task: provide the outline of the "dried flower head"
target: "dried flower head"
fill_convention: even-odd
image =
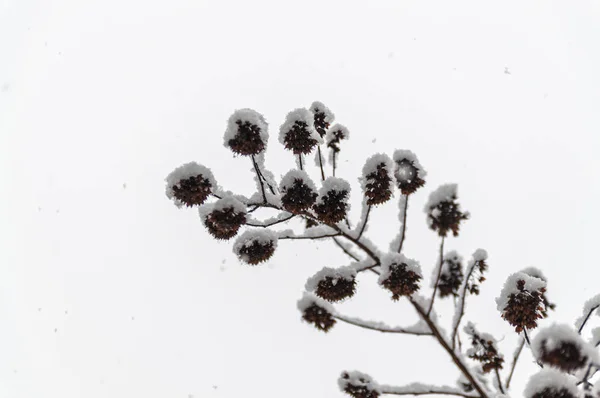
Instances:
[[[426,171],[423,169],[416,156],[411,150],[396,150],[394,153],[393,158],[395,165],[395,170],[394,174],[396,181],[398,187],[405,196],[413,193],[425,184]]]
[[[317,203],[312,207],[320,221],[330,224],[334,224],[343,220],[346,216],[350,206],[348,202],[350,194],[350,186],[348,182],[342,179],[334,177],[328,177],[323,183],[319,191]]]
[[[212,205],[205,205],[199,209],[201,218],[211,235],[217,239],[224,240],[230,239],[236,235],[240,228],[246,221],[246,206],[238,200],[231,196],[227,196],[219,200]]]
[[[245,156],[256,155],[264,151],[266,147],[268,139],[268,125],[263,116],[259,113],[251,109],[241,109],[235,111],[229,118],[224,136],[224,145],[230,149],[236,154]]]
[[[337,302],[353,296],[356,290],[356,269],[348,265],[347,267],[333,268],[326,267],[307,280],[305,287],[308,292],[314,291],[316,295],[330,302]]]
[[[488,373],[493,370],[500,370],[503,368],[504,358],[498,351],[497,347],[497,343],[494,337],[486,333],[481,333],[477,331],[473,323],[469,322],[464,329],[465,333],[470,337],[471,343],[471,348],[468,349],[466,353],[468,357],[482,364],[482,370],[484,373]]]
[[[316,145],[322,142],[322,139],[313,127],[314,121],[313,115],[308,109],[300,108],[292,111],[287,115],[284,123],[280,128],[279,142],[283,144],[286,149],[290,150],[295,154],[308,154],[314,149]]]
[[[397,301],[402,296],[410,296],[420,288],[419,283],[422,278],[421,267],[415,260],[410,259],[399,253],[389,253],[382,258],[381,271],[378,281],[378,283],[392,293],[392,300]]]
[[[271,258],[274,253],[277,246],[277,236],[273,231],[266,229],[259,230],[248,230],[238,237],[233,247],[233,251],[237,255],[239,259],[251,265],[256,265]]]
[[[455,250],[450,252],[446,253],[443,260],[441,274],[438,283],[439,296],[442,298],[450,296],[458,297],[460,288],[463,282],[464,276],[462,262],[462,258]]]
[[[327,147],[331,149],[334,153],[338,153],[340,150],[340,144],[342,140],[347,140],[349,137],[349,131],[346,127],[339,124],[336,124],[327,131],[326,138]]]
[[[529,267],[520,271],[528,275],[542,280],[547,283],[547,279],[545,275],[538,268],[533,267]],[[548,310],[555,310],[556,304],[549,301],[547,297],[547,291],[542,294],[542,300],[544,303],[544,309],[542,312],[543,319],[548,317]]]
[[[524,273],[515,273],[509,277],[505,283],[500,295],[496,300],[498,309],[501,313],[503,318],[515,327],[517,334],[526,329],[533,329],[537,327],[537,320],[543,318],[542,313],[544,310],[544,303],[542,299],[546,284],[543,280],[532,277]]]
[[[381,392],[379,385],[369,376],[360,372],[355,371],[349,372],[344,370],[338,380],[338,384],[341,390],[355,398],[377,398],[380,396]]]
[[[282,206],[288,211],[292,213],[298,213],[308,209],[315,203],[318,195],[314,184],[306,172],[294,169],[288,172],[283,178],[280,185],[280,190],[282,194],[281,199]]]
[[[536,357],[542,364],[551,366],[559,369],[565,372],[572,372],[576,370],[584,368],[591,360],[596,362],[598,356],[596,350],[585,341],[582,338],[570,325],[564,325],[554,324],[539,331],[532,342],[532,349]]]
[[[447,184],[441,186],[430,194],[429,200],[425,207],[425,211],[427,214],[427,220],[429,225],[432,230],[437,231],[440,237],[445,237],[451,230],[455,237],[458,236],[460,224],[463,220],[467,220],[469,216],[468,212],[462,212],[457,201],[457,184]]]
[[[484,273],[488,268],[487,261],[488,256],[487,252],[483,249],[478,249],[473,253],[472,258],[469,262],[467,269],[469,270],[472,268],[471,276],[467,282],[466,288],[471,294],[478,295],[480,291],[479,285],[486,280]]]
[[[302,299],[298,301],[298,308],[302,313],[302,319],[319,330],[327,332],[335,325],[336,321],[334,317],[335,312],[332,306],[325,301],[309,293],[305,293]]]
[[[363,168],[361,181],[366,199],[367,205],[377,205],[387,202],[392,196],[392,192],[391,185],[392,181],[391,177],[392,163],[391,159],[386,154],[375,154],[367,160]]]
[[[579,397],[579,392],[576,384],[577,380],[572,376],[553,369],[549,369],[545,368],[531,377],[528,382],[525,388],[524,395],[525,398],[575,398]]]
[[[334,119],[334,115],[329,108],[328,108],[322,103],[318,101],[314,101],[309,109],[313,113],[314,121],[314,127],[320,136],[320,137],[324,137],[328,128],[329,128]]]
[[[216,182],[210,169],[195,162],[189,162],[177,168],[166,177],[166,194],[169,199],[173,200],[176,206],[180,207],[184,205],[190,207],[203,204],[214,189],[218,188]]]

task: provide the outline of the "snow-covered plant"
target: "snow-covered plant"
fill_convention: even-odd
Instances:
[[[600,344],[600,328],[593,329],[590,342],[580,335],[593,314],[600,312],[600,295],[589,300],[573,326],[555,324],[538,330],[538,324],[555,306],[547,298],[547,280],[539,269],[530,267],[509,276],[496,301],[498,313],[520,336],[509,367],[500,344],[494,336],[478,329],[472,321],[463,323],[467,315],[467,298],[479,294],[489,266],[487,251],[476,249],[466,262],[456,250],[445,251],[444,246],[453,237],[457,237],[469,214],[460,207],[457,184],[445,184],[432,191],[424,207],[426,223],[439,237],[438,262],[430,269],[432,277],[426,283],[421,265],[404,254],[409,198],[426,184],[426,172],[414,153],[405,149],[397,149],[391,154],[376,154],[367,158],[360,176],[362,210],[360,220],[354,224],[350,218],[351,186],[348,181],[335,176],[337,168],[336,160],[350,135],[348,129],[334,122],[334,114],[323,103],[316,101],[308,108],[298,108],[288,114],[279,131],[279,142],[296,157],[297,169],[287,170],[278,183],[264,164],[269,135],[267,119],[252,109],[242,109],[234,112],[225,125],[224,144],[234,154],[250,158],[256,182],[256,191],[248,197],[223,190],[207,167],[193,162],[178,167],[166,177],[166,195],[178,207],[197,207],[201,220],[210,235],[219,240],[229,240],[236,236],[233,251],[242,262],[254,267],[274,257],[280,240],[331,240],[351,261],[346,265],[327,264],[307,280],[304,294],[297,304],[302,320],[324,333],[339,325],[348,325],[375,331],[432,338],[448,355],[458,371],[456,386],[414,383],[393,386],[378,383],[370,376],[357,371],[343,371],[338,381],[340,389],[354,398],[377,398],[383,395],[450,395],[471,398],[508,397],[516,366],[526,345],[542,370],[531,377],[523,395],[527,398],[559,398],[600,397],[600,383],[595,383],[594,378],[600,369],[600,361],[597,348]],[[414,309],[420,320],[415,325],[392,326],[345,315],[335,307],[354,296],[361,283],[375,283],[364,278],[367,273],[376,274],[378,285],[389,292],[393,301],[406,300]],[[389,251],[376,246],[366,236],[370,213],[394,197],[398,197],[398,235],[389,243]],[[436,299],[454,301],[454,311],[448,334],[444,329],[436,313]],[[303,156],[315,154],[320,180],[316,185],[305,168]],[[323,143],[330,149],[330,174],[321,151]],[[260,219],[254,214],[259,209],[275,213],[270,218]],[[290,223],[292,228],[282,229],[278,226]]]

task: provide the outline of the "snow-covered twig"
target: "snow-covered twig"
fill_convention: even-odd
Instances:
[[[477,266],[483,262],[487,257],[485,250],[479,249],[473,254],[473,257],[469,263],[466,277],[465,277],[459,290],[459,296],[453,319],[452,335],[451,339],[453,350],[456,346],[456,341],[461,320],[464,315],[467,291],[468,289],[470,280]]]
[[[349,248],[338,240],[335,236],[333,239],[332,239],[337,246],[347,255],[351,258],[356,261],[360,261],[361,259],[351,252]]]
[[[415,325],[407,327],[392,327],[380,322],[367,321],[354,317],[349,317],[336,313],[332,316],[338,320],[358,327],[378,331],[384,333],[392,333],[407,334],[421,336],[428,336],[432,335],[431,331],[428,331],[426,326],[419,322]]]
[[[368,205],[364,219],[361,226],[360,225],[360,230],[358,234],[357,239],[360,239],[365,230],[366,226],[368,222],[369,216],[372,206],[370,205]]]
[[[436,386],[419,383],[412,383],[405,386],[398,386],[380,385],[379,387],[382,394],[401,395],[410,395],[414,396],[425,395],[446,395],[459,396],[469,398],[475,398],[480,396],[478,395],[469,394],[457,388],[448,386]]]
[[[525,344],[525,339],[521,338],[513,357],[513,361],[511,367],[511,369],[506,382],[506,389],[510,389],[510,383],[516,367],[518,361],[521,353]]]
[[[406,227],[407,214],[408,202],[409,195],[407,193],[406,195],[402,195],[400,199],[400,204],[402,212],[402,221],[401,219],[402,224],[399,238],[399,242],[398,253],[401,253],[402,251],[403,244],[405,239]]]
[[[484,398],[488,397],[488,392],[480,384],[471,373],[467,367],[460,358],[458,353],[456,353],[448,343],[446,339],[440,330],[436,322],[431,318],[431,304],[429,312],[426,312],[424,308],[416,301],[414,296],[409,299],[409,300],[421,318],[429,327],[433,335],[444,349],[450,356],[457,367],[481,397]]]
[[[434,288],[428,311],[427,312],[428,317],[433,308],[434,303],[440,278],[441,276],[443,261],[443,252],[445,237],[442,237],[440,245],[440,260],[439,260],[437,276],[435,281]]]
[[[296,215],[292,214],[281,213],[280,215],[271,218],[264,221],[256,220],[252,219],[246,222],[246,226],[256,227],[267,228],[274,225],[288,221]]]

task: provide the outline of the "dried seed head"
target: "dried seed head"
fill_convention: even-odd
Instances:
[[[194,162],[190,162],[179,167],[169,174],[166,178],[166,194],[168,198],[174,201],[175,205],[179,207],[184,206],[190,207],[203,204],[214,189],[218,187],[211,171],[207,168]]]
[[[540,279],[528,276],[524,273],[517,273],[512,275],[507,279],[500,295],[496,300],[498,308],[501,313],[503,318],[515,327],[517,334],[526,329],[533,329],[537,327],[537,320],[543,318],[542,313],[545,309],[542,295],[545,290],[546,283]]]
[[[314,118],[312,113],[306,109],[300,108],[292,111],[286,116],[286,120],[280,129],[279,141],[283,144],[286,149],[290,150],[295,154],[308,154],[314,149],[316,145],[322,142],[321,138],[314,128]]]
[[[280,190],[282,194],[281,199],[282,206],[288,211],[292,213],[298,213],[308,209],[315,203],[317,197],[316,188],[314,184],[306,172],[294,169],[289,171],[283,178],[280,185]]]
[[[463,220],[467,220],[470,215],[466,212],[462,212],[458,203],[456,202],[457,198],[457,188],[456,184],[447,184],[441,186],[436,190],[430,194],[429,200],[425,208],[428,223],[431,229],[437,232],[440,237],[445,237],[451,230],[455,237],[458,236],[460,224]]]
[[[541,279],[547,283],[547,279],[543,273],[537,268],[533,267],[529,267],[522,270],[521,272],[533,277]],[[543,319],[548,317],[548,310],[555,310],[556,304],[549,301],[547,297],[547,291],[542,294],[542,300],[544,303],[544,309],[542,312]]]
[[[405,196],[413,193],[425,184],[426,173],[414,153],[408,150],[395,150],[393,157],[395,165],[395,170],[394,174],[396,181],[398,187]]]
[[[245,156],[256,155],[264,151],[266,147],[268,139],[268,125],[262,115],[251,109],[241,109],[235,111],[228,120],[227,128],[224,137],[224,145],[230,149],[236,154]]]
[[[222,240],[226,240],[230,239],[236,235],[240,228],[246,221],[246,206],[238,200],[232,197],[224,197],[210,206],[206,205],[200,208],[200,214],[202,219],[210,234],[217,239]]]
[[[350,206],[348,202],[350,194],[350,185],[344,180],[334,177],[329,177],[324,181],[320,190],[317,203],[312,207],[320,221],[330,224],[334,224],[343,220],[346,216]]]
[[[335,269],[326,267],[307,280],[305,287],[307,291],[314,291],[316,295],[330,302],[337,302],[353,296],[356,290],[356,271],[353,267],[349,266]]]
[[[298,301],[298,308],[302,313],[302,319],[319,330],[327,332],[335,325],[336,321],[333,315],[335,313],[331,305],[328,303],[311,294],[305,293],[302,299]]]
[[[320,137],[324,137],[327,130],[330,126],[334,119],[334,114],[322,103],[318,101],[314,101],[309,110],[313,113],[314,119],[314,127],[320,136]]]
[[[336,124],[327,131],[326,138],[327,147],[331,149],[335,153],[340,152],[340,144],[342,140],[347,140],[349,137],[349,131],[344,125]]]
[[[479,333],[470,321],[464,328],[465,333],[470,336],[471,344],[471,348],[468,349],[466,354],[470,358],[481,363],[483,372],[488,373],[494,370],[501,370],[503,367],[504,360],[502,355],[498,351],[496,341],[494,337],[486,333]]]
[[[532,350],[539,361],[545,365],[549,365],[565,372],[572,372],[586,367],[590,361],[596,362],[598,355],[594,347],[590,346],[570,325],[564,325],[554,324],[539,331],[532,343]]]
[[[473,254],[472,258],[469,262],[467,269],[469,270],[472,268],[471,276],[467,282],[467,289],[471,294],[478,295],[480,291],[480,287],[481,283],[485,281],[484,273],[488,268],[487,260],[488,256],[487,252],[483,249],[477,249]]]
[[[445,254],[442,266],[442,268],[438,284],[439,296],[442,298],[450,296],[458,297],[460,288],[464,278],[462,262],[462,258],[454,251]]]
[[[233,250],[239,259],[251,265],[256,265],[271,258],[274,253],[277,246],[277,236],[274,232],[267,229],[261,230],[253,230],[247,231],[240,235],[233,246]]]
[[[343,372],[338,380],[338,384],[341,390],[355,398],[378,398],[381,393],[379,385],[369,376],[365,374],[356,371],[350,372]]]
[[[525,398],[575,398],[579,397],[579,392],[576,384],[577,380],[574,377],[556,370],[546,368],[530,377],[529,381],[525,388],[524,395]]]
[[[377,205],[387,202],[392,196],[391,184],[392,180],[391,177],[392,163],[390,158],[384,154],[375,154],[367,160],[363,168],[363,176],[361,180],[366,200],[368,205]]]
[[[421,269],[420,265],[414,260],[407,258],[403,255],[398,253],[390,253],[382,258],[381,273],[378,280],[379,284],[388,290],[392,293],[392,300],[397,301],[402,296],[410,296],[419,289],[419,282],[422,278]]]

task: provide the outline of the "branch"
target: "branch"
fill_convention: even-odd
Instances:
[[[300,152],[298,155],[298,159],[299,169],[302,170],[303,170],[302,155]]]
[[[506,394],[505,393],[501,380],[500,374],[498,368],[495,368],[495,372],[498,386],[499,389],[502,394]]]
[[[461,321],[464,314],[465,305],[466,297],[466,292],[468,285],[470,279],[477,263],[478,262],[474,260],[468,271],[466,278],[464,279],[460,289],[459,301],[459,306],[456,307],[453,322],[453,330],[451,339],[452,343],[452,348],[455,349],[456,345],[455,343]]]
[[[257,178],[259,182],[264,203],[267,203],[267,199],[266,195],[262,176],[257,163],[255,159],[254,155],[252,155],[252,160],[255,171],[257,175]]]
[[[380,386],[380,390],[382,394],[401,395],[411,395],[415,396],[422,395],[449,395],[470,398],[479,398],[479,395],[468,394],[454,387],[442,386],[432,386],[419,383],[412,383],[405,386],[399,387],[384,385]]]
[[[477,391],[481,398],[487,398],[488,394],[471,373],[464,363],[461,360],[457,354],[451,347],[442,335],[435,322],[430,317],[428,313],[417,303],[413,297],[410,297],[409,300],[422,319],[427,323],[434,336],[442,347],[450,356],[454,363],[467,379],[472,386]]]
[[[294,234],[279,236],[278,239],[281,240],[300,240],[305,239],[314,240],[333,237],[340,236],[340,234],[335,234],[317,235],[313,236],[309,235],[292,235]]]
[[[361,238],[366,226],[368,222],[369,215],[372,207],[372,205],[368,205],[365,217],[362,225],[358,234],[357,239],[359,239]]]
[[[527,333],[527,329],[525,328],[523,328],[524,339],[525,339],[534,359],[539,367],[542,368],[544,367],[542,363],[537,359],[532,348],[530,339]]]
[[[360,261],[362,260],[359,258],[347,249],[338,239],[334,237],[333,239],[332,239],[337,246],[340,247],[343,252],[357,262]]]
[[[512,366],[506,382],[506,389],[510,389],[510,384],[513,375],[519,358],[525,344],[525,340],[521,339],[518,347],[514,354]]]
[[[335,150],[332,150],[332,174],[335,178],[336,164],[336,154]]]
[[[422,325],[418,324],[407,328],[397,327],[391,327],[381,322],[366,321],[359,318],[345,316],[338,314],[334,314],[333,317],[340,321],[362,328],[377,331],[384,333],[391,333],[406,334],[420,336],[431,336],[432,333],[423,329]]]
[[[582,334],[581,333],[585,325],[594,311],[600,307],[600,305],[599,305],[592,307],[588,312],[583,321],[578,329],[578,334]]]
[[[248,222],[247,221],[245,225],[253,227],[258,227],[265,228],[281,223],[285,222],[291,219],[296,216],[293,214],[291,214],[282,218],[281,216],[285,214],[286,213],[281,213],[279,216],[263,221],[254,220],[256,221],[256,223]]]
[[[332,224],[333,225],[326,224],[340,233],[340,235],[354,243],[358,247],[366,253],[370,257],[376,262],[376,265],[379,265],[381,263],[380,259],[374,252],[374,251],[369,248],[363,243],[360,240],[353,237],[349,234],[341,229],[338,225]]]
[[[318,149],[318,157],[321,174],[322,181],[326,180],[325,179],[325,176],[323,167],[322,156],[321,147],[319,144]],[[335,177],[335,174],[334,175]]]
[[[443,263],[443,250],[445,237],[442,237],[440,245],[440,257],[438,273],[435,282],[433,294],[431,299],[430,302],[429,308],[427,312],[427,317],[430,314],[433,308],[434,302],[436,296],[438,285],[441,275]]]
[[[400,240],[398,249],[398,253],[401,253],[405,237],[406,227],[407,211],[408,203],[408,199],[409,195],[407,194],[408,195],[403,195],[400,200],[404,200],[403,217],[402,224],[402,228],[400,234]]]

